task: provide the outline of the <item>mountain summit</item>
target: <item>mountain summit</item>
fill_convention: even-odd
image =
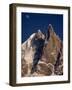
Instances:
[[[46,76],[51,75],[63,75],[63,47],[62,42],[59,37],[54,31],[54,30],[51,24],[49,24],[48,27],[46,34],[44,34],[40,31],[42,30],[38,30],[38,32],[32,34],[21,46],[21,53],[22,51],[21,56],[21,75],[22,77],[27,76],[44,76],[48,75]]]

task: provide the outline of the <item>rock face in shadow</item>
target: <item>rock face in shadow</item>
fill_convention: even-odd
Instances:
[[[62,42],[58,36],[56,34],[53,29],[52,25],[50,24],[49,24],[47,32],[45,35],[39,30],[38,31],[38,32],[32,34],[28,39],[28,40],[23,43],[21,47],[21,72],[22,70],[21,75],[22,77],[27,76],[43,76],[58,75],[63,75],[63,46]]]

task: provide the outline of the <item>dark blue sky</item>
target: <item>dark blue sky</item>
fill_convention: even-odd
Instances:
[[[33,13],[22,13],[21,16],[22,14],[21,18],[22,26],[22,34],[21,32],[22,36],[21,34],[22,38],[21,36],[22,40],[21,43],[22,41],[22,43],[29,38],[29,37],[32,33],[37,32],[38,28],[39,29],[44,33],[46,32],[49,24],[52,24],[53,27],[55,32],[56,32],[57,36],[58,34],[62,41],[63,39],[63,15],[58,14],[60,15],[56,14],[47,14]]]

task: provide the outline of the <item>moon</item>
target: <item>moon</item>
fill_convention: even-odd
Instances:
[[[31,17],[28,15],[26,15],[26,18],[29,19]]]

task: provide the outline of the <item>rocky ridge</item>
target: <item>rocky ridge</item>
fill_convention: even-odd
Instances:
[[[22,77],[27,76],[43,76],[58,75],[63,75],[63,45],[61,40],[57,34],[55,33],[53,28],[51,24],[49,24],[48,27],[47,33],[45,34],[43,34],[39,29],[38,32],[32,34],[21,46],[21,75]],[[41,56],[35,68],[37,68],[35,69],[37,70],[32,73],[31,72],[33,64],[34,56],[36,51],[36,47],[37,46],[33,45],[34,40],[38,40],[40,38],[44,40],[44,45],[43,47]]]

